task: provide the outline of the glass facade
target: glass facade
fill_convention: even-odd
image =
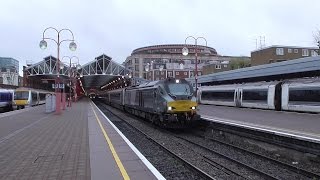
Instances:
[[[6,57],[0,57],[0,68],[2,72],[6,72],[7,70],[7,69],[19,71],[19,61],[15,59]]]

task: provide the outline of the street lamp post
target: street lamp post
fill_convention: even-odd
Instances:
[[[69,60],[69,97],[68,102],[70,107],[72,106],[71,104],[71,100],[72,98],[71,93],[72,81],[74,77],[72,70],[72,65],[75,65],[75,67],[78,71],[79,70],[81,66],[80,66],[79,62],[79,58],[76,56],[68,57],[70,56],[65,56],[61,59],[63,60],[64,58],[68,58]],[[78,60],[77,63],[72,63],[72,59],[75,58]],[[75,84],[74,82],[73,84]],[[65,109],[65,106],[64,107]]]
[[[54,41],[57,45],[57,56],[56,67],[57,75],[55,84],[60,83],[60,79],[59,75],[60,71],[60,63],[61,63],[59,59],[60,55],[60,47],[61,43],[67,41],[71,41],[69,45],[69,49],[72,51],[75,51],[77,47],[76,43],[74,41],[74,36],[71,30],[70,29],[66,29],[56,30],[58,29],[51,27],[47,27],[43,32],[43,39],[41,40],[39,45],[41,49],[46,49],[47,47],[47,42],[44,40],[48,39]],[[55,88],[56,98],[56,114],[61,114],[61,91],[57,88]],[[49,37],[45,37],[45,32],[50,29],[52,29],[56,31],[57,33],[57,40]],[[60,40],[60,33],[64,31],[68,31],[71,33],[72,37],[72,39],[66,39]]]
[[[198,45],[197,43],[198,39],[203,39],[205,41],[206,45],[207,48],[207,40],[203,37],[198,37],[196,38],[192,36],[188,36],[185,40],[185,46],[182,50],[182,54],[185,56],[187,56],[189,54],[189,50],[188,50],[186,42],[188,38],[193,38],[195,41],[195,90],[196,88],[195,93],[196,98],[197,96],[197,92],[198,88],[197,85],[198,67],[197,69],[198,61],[197,57],[198,55]],[[210,54],[210,51],[206,49],[205,48],[206,53]]]

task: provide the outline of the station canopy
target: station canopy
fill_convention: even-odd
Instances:
[[[84,90],[88,92],[90,90],[100,90],[102,86],[103,86],[115,80],[115,79],[127,77],[132,72],[128,69],[127,69],[122,65],[118,63],[113,61],[112,58],[104,54],[102,54],[91,61],[79,67],[73,66],[70,67],[68,63],[61,62],[59,65],[59,77],[61,80],[65,80],[69,79],[70,75],[80,80],[80,83]],[[25,74],[30,78],[38,78],[43,81],[47,81],[54,80],[58,76],[57,69],[57,58],[52,56],[44,57],[44,60],[35,64],[27,66],[24,70]]]

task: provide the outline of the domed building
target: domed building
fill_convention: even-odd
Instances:
[[[167,44],[165,45],[158,45],[143,47],[133,50],[131,54],[124,63],[126,67],[132,70],[133,76],[143,78],[150,80],[160,80],[169,77],[186,78],[194,76],[195,66],[195,58],[196,46],[187,44]],[[214,48],[205,46],[197,45],[198,53],[198,75],[202,75],[202,66],[209,63],[209,61],[216,60],[218,55],[216,50]],[[182,55],[182,49],[186,46],[190,53],[186,56]]]

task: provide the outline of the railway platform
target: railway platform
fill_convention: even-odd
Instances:
[[[94,104],[89,99],[83,99],[65,110],[60,116],[53,113],[46,114],[44,105],[0,114],[0,179],[107,179],[165,179],[148,161],[122,134]]]
[[[201,118],[208,121],[212,121],[217,123],[226,124],[239,127],[266,132],[283,136],[312,142],[320,144],[320,114],[303,113],[283,111],[264,110],[260,109],[241,108],[233,107],[210,105],[200,105],[198,110]]]

